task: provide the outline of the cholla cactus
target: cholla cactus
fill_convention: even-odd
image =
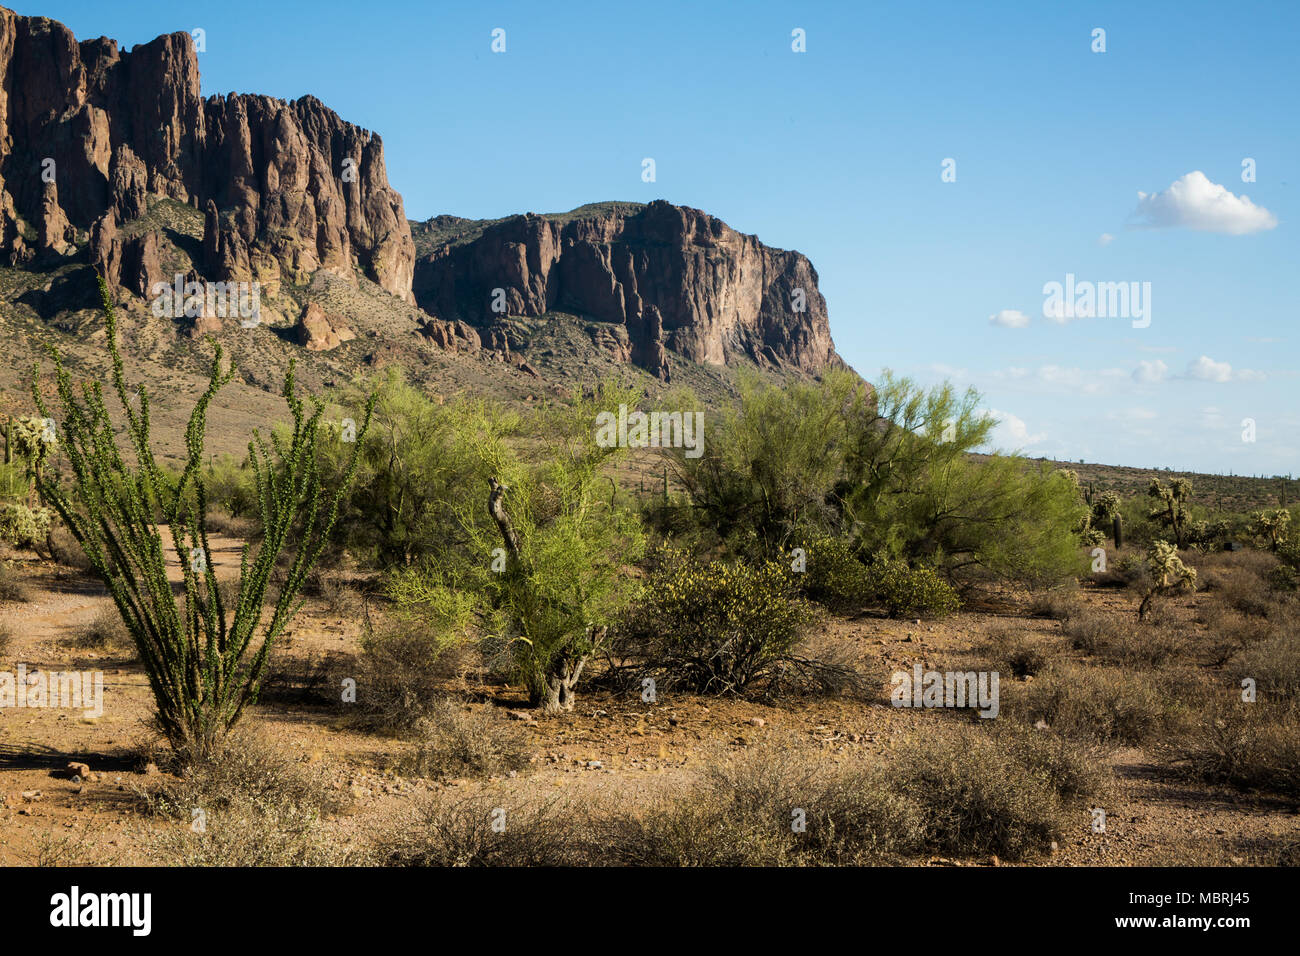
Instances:
[[[16,452],[27,461],[30,468],[35,469],[43,465],[57,444],[57,436],[52,420],[31,416],[13,419],[12,436]]]
[[[1269,541],[1270,549],[1275,552],[1286,542],[1288,536],[1287,531],[1291,516],[1288,510],[1284,508],[1279,508],[1270,511],[1266,510],[1255,512],[1252,516],[1254,523],[1254,532],[1257,536],[1265,538]]]
[[[1186,542],[1186,528],[1189,517],[1189,508],[1192,491],[1191,480],[1184,478],[1173,479],[1166,487],[1158,477],[1153,477],[1148,491],[1148,495],[1161,501],[1161,504],[1152,510],[1147,517],[1167,524],[1174,535],[1176,547],[1180,549],[1184,547]]]
[[[1154,598],[1186,589],[1194,591],[1196,584],[1196,571],[1183,563],[1176,548],[1167,541],[1155,541],[1147,553],[1146,568],[1151,580],[1139,608],[1139,620],[1143,620]]]
[[[50,531],[53,514],[49,509],[42,507],[31,507],[18,502],[0,504],[0,538],[20,548],[39,549],[41,545],[47,541]]]

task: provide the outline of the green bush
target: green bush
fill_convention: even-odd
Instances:
[[[341,418],[327,422],[333,439],[325,445],[324,468],[330,474],[342,474],[355,447],[348,438],[359,440],[357,479],[339,517],[339,539],[359,554],[370,556],[380,568],[413,566],[428,558],[436,558],[449,542],[461,540],[462,512],[482,495],[481,452],[518,428],[521,420],[517,413],[484,401],[461,399],[440,403],[408,382],[400,368],[391,368],[375,385],[375,406],[368,433],[356,437]],[[355,384],[336,396],[343,408],[358,407],[369,384]]]
[[[902,560],[879,558],[874,560],[869,570],[869,586],[874,599],[883,604],[891,617],[913,617],[922,615],[940,617],[957,610],[961,602],[955,590],[934,568],[924,566],[910,567]]]
[[[1000,454],[972,457],[971,453],[987,444],[996,421],[979,410],[979,395],[972,390],[959,397],[949,384],[927,391],[886,371],[873,393],[852,373],[832,372],[816,383],[783,387],[742,379],[740,399],[709,423],[702,457],[689,458],[679,449],[669,453],[690,502],[682,509],[692,516],[706,541],[710,532],[733,554],[758,559],[786,559],[793,542],[827,536],[846,539],[855,554],[885,553],[913,565],[928,563],[952,578],[966,580],[982,573],[1040,583],[1064,579],[1081,569],[1078,528],[1088,515],[1076,485],[1047,466]]]
[[[642,598],[631,615],[631,642],[668,686],[678,685],[703,693],[719,694],[742,691],[772,675],[777,664],[788,659],[812,618],[810,606],[800,597],[788,569],[774,561],[755,564],[718,560],[706,562],[679,552],[667,551],[660,556],[660,568],[646,580]]]
[[[857,558],[847,542],[839,538],[820,535],[802,546],[804,569],[799,578],[808,597],[828,607],[841,609],[860,608],[871,601],[872,595],[870,575],[865,564]]]

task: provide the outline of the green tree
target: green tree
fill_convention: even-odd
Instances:
[[[636,403],[637,393],[608,383],[594,395],[573,395],[570,404],[532,412],[524,423],[529,441],[509,441],[513,425],[502,425],[503,417],[492,405],[462,406],[460,425],[446,433],[443,445],[454,459],[473,456],[473,472],[450,488],[446,508],[457,525],[444,547],[425,556],[418,568],[402,577],[403,609],[416,615],[426,608],[442,628],[451,619],[457,593],[473,595],[481,628],[528,690],[530,702],[550,713],[573,709],[577,686],[592,655],[606,644],[610,625],[637,590],[628,568],[644,554],[644,534],[638,515],[621,501],[608,469],[626,450],[596,443],[596,414]]]
[[[483,401],[463,398],[441,404],[410,384],[401,370],[393,367],[377,384],[353,384],[337,396],[344,406],[356,408],[370,389],[376,397],[370,429],[356,440],[359,457],[357,480],[340,516],[340,531],[350,546],[370,552],[381,567],[411,566],[443,547],[457,534],[458,519],[452,504],[464,496],[467,485],[481,479],[474,431],[485,426],[488,406]],[[490,432],[499,438],[517,431],[519,414],[494,405]],[[334,474],[342,474],[349,462],[349,444],[341,442],[332,446],[326,466]],[[329,423],[342,434],[345,429],[341,420]]]

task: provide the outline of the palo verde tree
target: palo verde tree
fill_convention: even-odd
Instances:
[[[206,518],[208,500],[204,468],[205,415],[216,393],[234,376],[234,366],[223,369],[223,351],[217,344],[208,385],[194,406],[185,434],[186,457],[178,479],[171,482],[157,461],[151,443],[151,401],[146,387],[128,388],[117,338],[117,319],[103,279],[99,282],[112,367],[110,386],[120,408],[134,464],[124,458],[100,381],[75,385],[57,350],[51,348],[61,409],[60,444],[72,471],[69,489],[47,468],[39,477],[39,491],[80,543],[96,575],[104,582],[139,651],[157,703],[157,725],[183,761],[206,759],[257,694],[270,650],[299,607],[301,586],[325,545],[356,466],[356,451],[342,481],[329,486],[317,464],[319,442],[329,439],[322,428],[323,404],[308,409],[296,393],[291,362],[282,393],[292,415],[292,427],[266,438],[255,429],[247,451],[256,482],[262,539],[244,546],[234,607],[226,606],[211,557]],[[179,601],[168,578],[168,550],[179,559],[184,598]],[[285,551],[293,556],[282,582],[273,586],[272,574]],[[33,393],[42,417],[53,418],[40,393],[38,377],[34,376]],[[356,436],[364,437],[372,407],[368,403]]]
[[[473,482],[462,485],[451,504],[461,530],[454,546],[430,555],[416,574],[436,585],[408,590],[433,608],[446,607],[449,588],[474,595],[482,630],[527,689],[531,704],[551,713],[572,709],[577,685],[589,660],[606,642],[610,624],[634,594],[635,584],[627,570],[644,552],[644,532],[636,511],[624,505],[608,468],[625,450],[597,442],[597,413],[637,404],[637,392],[608,383],[593,394],[573,394],[569,404],[531,413],[527,422],[530,442],[510,441],[492,408],[462,406],[460,412],[480,418],[476,427],[457,427],[455,444],[468,443],[477,463]],[[464,450],[450,449],[453,457],[460,458]]]

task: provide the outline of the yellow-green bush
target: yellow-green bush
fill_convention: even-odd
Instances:
[[[674,551],[661,555],[661,567],[648,579],[642,599],[632,615],[631,629],[642,653],[667,684],[684,686],[703,693],[739,692],[773,673],[773,668],[790,654],[812,617],[812,607],[803,599],[785,566],[773,561],[754,564],[716,560],[706,562]]]

